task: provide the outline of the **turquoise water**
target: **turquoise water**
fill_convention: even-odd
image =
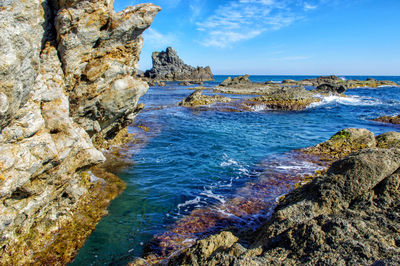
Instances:
[[[370,119],[383,115],[394,115],[400,113],[400,88],[388,87],[375,89],[365,88],[346,91],[347,98],[333,97],[325,98],[321,103],[300,112],[282,112],[261,110],[257,112],[245,112],[237,113],[210,111],[198,112],[175,105],[193,91],[170,82],[167,87],[153,87],[140,99],[147,107],[139,115],[130,130],[137,133],[139,138],[143,140],[142,144],[132,145],[132,166],[119,175],[127,184],[127,188],[122,195],[111,203],[108,216],[99,223],[95,231],[89,238],[72,265],[124,265],[136,256],[141,256],[144,248],[154,235],[160,235],[172,228],[173,224],[197,209],[223,204],[233,198],[248,184],[259,178],[268,166],[273,164],[285,169],[289,162],[282,159],[283,154],[294,149],[310,146],[326,140],[340,129],[351,127],[367,128],[377,134],[389,131],[399,131],[400,127],[374,122]],[[300,80],[314,76],[251,76],[252,81],[258,81],[291,79]],[[213,86],[224,80],[227,76],[216,76],[216,82],[206,82],[205,86]],[[400,77],[373,77],[377,79],[392,80],[400,83]],[[134,126],[141,125],[149,128],[148,133]],[[367,77],[346,77],[346,79],[366,79]]]

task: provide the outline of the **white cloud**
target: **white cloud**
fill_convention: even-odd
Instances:
[[[145,42],[155,50],[163,49],[168,46],[172,46],[176,41],[176,37],[174,35],[170,34],[163,34],[152,28],[148,28],[143,34],[143,35]]]
[[[203,32],[205,38],[200,42],[206,46],[224,47],[231,46],[237,42],[248,40],[254,38],[267,31],[277,30],[290,25],[303,18],[305,14],[305,10],[313,9],[318,6],[315,4],[304,3],[304,1],[294,0],[231,0],[228,4],[224,4],[219,6],[212,15],[201,21],[196,23],[199,31]],[[323,0],[315,0],[318,2]]]
[[[304,5],[304,9],[307,10],[312,10],[317,8],[318,6],[317,5],[313,5],[306,2]]]

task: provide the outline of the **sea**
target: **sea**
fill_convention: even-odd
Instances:
[[[321,166],[299,160],[291,151],[311,146],[327,140],[338,131],[345,128],[365,128],[376,134],[392,131],[400,131],[400,126],[371,121],[378,116],[400,114],[400,87],[363,88],[348,90],[345,97],[329,96],[301,111],[273,111],[263,108],[245,112],[231,112],[215,110],[195,110],[178,106],[179,102],[193,92],[193,86],[179,86],[177,82],[168,82],[166,87],[150,87],[148,91],[139,101],[146,106],[129,128],[130,133],[136,133],[136,141],[129,146],[126,155],[131,164],[117,175],[127,183],[127,189],[109,205],[109,215],[102,219],[70,265],[125,265],[136,257],[142,256],[144,251],[157,252],[157,246],[163,243],[171,246],[172,251],[191,244],[197,239],[222,230],[227,226],[248,227],[253,230],[269,217],[278,198],[291,190],[300,179],[292,176],[317,171]],[[253,82],[275,81],[280,82],[285,79],[302,80],[317,76],[250,76]],[[355,79],[364,80],[370,77],[379,80],[391,80],[400,84],[400,76],[339,76],[343,79]],[[205,82],[203,86],[213,88],[229,76],[215,76],[215,81]],[[229,95],[238,98],[249,96]],[[205,94],[213,94],[211,89]],[[166,256],[171,254],[159,251]]]

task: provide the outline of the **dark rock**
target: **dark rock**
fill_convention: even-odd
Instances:
[[[252,84],[251,80],[249,79],[249,75],[243,75],[245,76],[241,76],[235,77],[233,79],[230,77],[229,77],[221,83],[218,85],[224,87],[228,87],[235,86],[233,87],[242,86],[247,86]]]
[[[177,85],[184,86],[188,86],[192,85],[191,82],[187,81],[182,81],[184,82],[181,82]]]
[[[283,80],[282,83],[283,84],[292,83],[296,83],[296,81],[291,79],[285,79],[287,80]]]
[[[400,115],[396,115],[398,116],[384,116],[374,119],[374,121],[387,123],[394,124],[400,124]]]
[[[319,93],[328,94],[340,94],[344,93],[347,89],[345,85],[335,84],[320,84],[315,90],[315,92]]]
[[[195,68],[184,63],[178,56],[176,51],[172,47],[168,47],[165,52],[154,52],[152,55],[153,66],[152,69],[145,72],[145,76],[154,79],[176,81],[202,81],[213,80],[213,75],[209,66],[205,67],[199,67]]]

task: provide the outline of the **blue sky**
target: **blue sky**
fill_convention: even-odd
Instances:
[[[145,40],[139,67],[143,70],[151,68],[151,52],[163,50],[169,46],[174,47],[185,62],[192,65],[210,66],[214,74],[305,75],[311,74],[318,75],[326,74],[349,75],[400,75],[400,0],[192,0],[156,0],[151,2],[160,6],[164,9],[157,15],[151,27],[144,34]],[[128,6],[148,2],[137,0],[115,0],[114,9],[119,12]]]

